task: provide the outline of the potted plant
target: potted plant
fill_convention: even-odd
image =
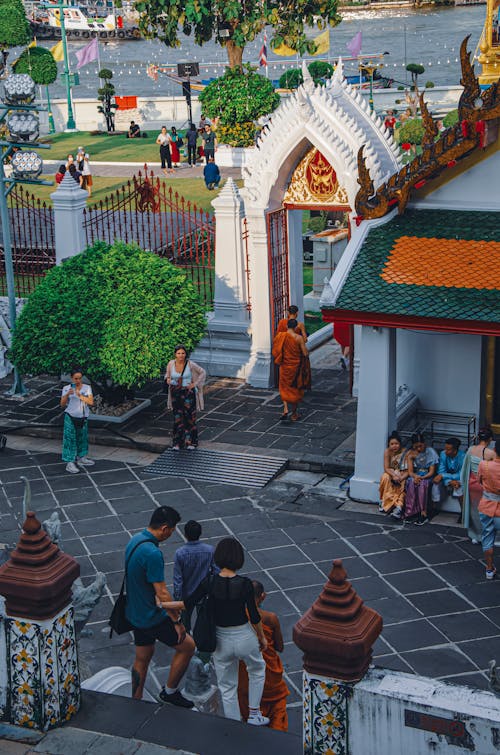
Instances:
[[[96,405],[110,407],[110,417],[117,413],[115,407],[134,397],[134,392],[148,380],[162,375],[167,362],[172,356],[175,345],[181,341],[190,350],[200,341],[206,326],[205,313],[196,290],[183,269],[133,244],[116,241],[113,245],[97,242],[80,254],[51,269],[30,296],[17,322],[11,353],[21,372],[32,374],[63,374],[74,364],[81,365],[93,388],[94,396],[101,396]]]

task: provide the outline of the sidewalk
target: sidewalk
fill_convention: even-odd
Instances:
[[[288,458],[290,468],[327,472],[347,476],[352,473],[354,457],[354,436],[357,401],[349,395],[349,375],[339,367],[339,346],[331,340],[311,353],[313,388],[306,396],[301,408],[302,419],[298,423],[280,422],[282,404],[276,389],[263,390],[250,387],[241,379],[209,378],[205,391],[206,410],[198,417],[200,444],[205,448],[252,454],[271,455]],[[9,377],[0,381],[0,431],[12,438],[23,435],[59,441],[62,436],[62,412],[59,406],[61,385],[57,378],[39,377],[25,380],[31,394],[23,399],[5,397],[4,392],[11,384]],[[137,395],[151,400],[151,405],[122,425],[92,421],[90,429],[90,444],[120,446],[131,449],[159,453],[171,445],[172,415],[166,408],[167,398],[163,391],[162,381],[158,380],[147,384]]]
[[[144,172],[144,162],[104,162],[92,161],[92,175],[102,177],[130,177],[137,175],[138,171]],[[168,174],[168,180],[174,180],[188,178],[203,178],[203,172],[204,164],[198,162],[195,167],[191,167],[186,163],[181,163],[180,167],[175,169],[174,173]],[[242,173],[240,168],[236,168],[220,166],[221,175],[223,180],[230,177],[236,180],[241,179]],[[53,175],[61,163],[61,160],[44,160],[43,174]],[[162,171],[160,162],[148,162],[148,171],[152,170],[155,176],[165,177]]]

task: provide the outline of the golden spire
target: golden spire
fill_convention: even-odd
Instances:
[[[500,42],[499,19],[499,12],[500,0],[487,0],[486,17],[485,24],[479,45],[480,53],[478,60],[482,67],[482,72],[479,77],[479,82],[481,86],[489,86],[500,79]]]

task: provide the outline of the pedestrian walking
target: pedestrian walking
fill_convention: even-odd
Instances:
[[[494,562],[494,548],[496,532],[500,529],[500,440],[496,440],[495,445],[495,457],[491,460],[484,460],[479,463],[478,474],[479,481],[483,488],[482,496],[478,508],[482,531],[482,547],[486,563],[486,580],[492,580],[496,574]]]
[[[279,391],[283,406],[283,413],[281,419],[287,420],[289,410],[291,410],[291,421],[299,421],[298,406],[303,398],[305,390],[310,388],[311,382],[311,373],[308,352],[303,336],[295,332],[299,324],[295,318],[287,321],[287,332],[277,332],[273,342],[272,354],[276,365],[279,365]]]
[[[188,162],[189,166],[195,166],[197,159],[197,150],[198,132],[196,128],[194,123],[190,123],[190,127],[186,133],[187,149]]]
[[[463,525],[467,529],[468,535],[472,542],[476,543],[480,541],[482,528],[479,518],[478,506],[482,496],[483,490],[478,478],[479,463],[483,460],[492,460],[495,455],[493,450],[490,446],[493,439],[493,434],[490,427],[482,427],[474,443],[467,451],[462,469],[461,480],[464,495],[463,502]]]
[[[166,127],[162,125],[161,131],[156,140],[156,142],[160,147],[160,152],[161,168],[164,174],[173,173],[170,148],[171,138],[167,131]]]
[[[303,336],[304,342],[307,342],[308,338],[306,330],[304,323],[298,320],[299,308],[295,305],[290,305],[288,308],[288,317],[280,319],[277,326],[276,333],[286,332],[288,328],[288,320],[293,319],[297,320],[297,326],[295,332]]]
[[[178,689],[195,649],[194,641],[187,633],[179,618],[179,609],[163,609],[160,604],[173,600],[165,582],[164,569],[164,558],[159,546],[173,534],[180,519],[179,513],[171,507],[161,506],[153,512],[148,527],[132,537],[125,550],[126,592],[126,618],[133,628],[135,648],[135,658],[132,669],[132,698],[141,700],[149,665],[154,653],[156,640],[174,649],[168,678],[158,697],[163,702],[186,708],[193,708],[193,703],[185,698]]]
[[[239,660],[243,661],[247,669],[249,680],[249,715],[247,723],[252,725],[261,726],[269,724],[269,719],[261,714],[260,706],[265,680],[265,663],[261,652],[268,648],[260,615],[256,606],[252,583],[248,578],[237,575],[244,563],[244,552],[241,543],[233,538],[224,538],[217,545],[214,556],[214,562],[220,569],[220,573],[211,579],[205,579],[187,600],[163,603],[164,608],[176,610],[185,610],[193,607],[209,594],[213,600],[216,629],[216,648],[212,656],[223,704],[224,713],[227,718],[240,720],[240,712],[237,693]]]
[[[172,163],[174,167],[179,167],[181,163],[180,152],[180,147],[182,146],[183,142],[182,138],[178,134],[175,126],[172,126],[170,134],[171,141],[170,142],[171,157]]]
[[[174,561],[174,600],[183,600],[189,597],[206,577],[214,571],[214,546],[200,541],[202,530],[201,524],[194,520],[189,520],[184,527],[184,532],[187,542],[176,550]],[[185,610],[182,617],[187,633],[191,631],[191,619],[193,608]]]
[[[62,451],[62,459],[66,464],[66,471],[73,474],[79,473],[79,466],[93,466],[95,462],[88,457],[88,420],[90,409],[94,402],[91,387],[83,383],[83,370],[79,367],[73,367],[70,373],[71,379],[71,384],[63,386],[60,403],[64,411],[64,417]]]
[[[196,423],[196,411],[204,409],[203,394],[203,387],[206,377],[206,373],[204,369],[188,358],[188,352],[184,345],[180,344],[174,350],[175,358],[167,363],[165,381],[168,387],[168,393],[167,408],[173,410],[174,417],[173,434],[173,449],[177,451],[184,447],[190,450],[194,450],[198,443],[198,435]]]
[[[82,172],[82,189],[87,190],[89,198],[92,196],[92,187],[93,183],[92,174],[91,168],[89,160],[89,155],[87,152],[84,157]]]
[[[267,641],[267,648],[262,652],[265,663],[265,683],[260,707],[262,714],[270,719],[269,728],[282,731],[288,731],[288,719],[286,705],[286,700],[290,692],[283,678],[283,666],[279,653],[283,652],[284,645],[279,618],[275,613],[262,609],[261,606],[266,597],[263,584],[255,579],[252,583],[257,607],[261,618],[264,634]],[[249,714],[248,685],[248,674],[244,665],[240,661],[239,670],[238,695],[240,709],[243,719],[247,720]]]

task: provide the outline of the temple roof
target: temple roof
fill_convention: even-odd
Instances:
[[[331,303],[323,296],[323,318],[377,325],[409,326],[429,329],[500,334],[500,213],[475,211],[463,212],[440,210],[409,210],[402,216],[395,216],[389,222],[371,229],[364,240],[349,271]]]

